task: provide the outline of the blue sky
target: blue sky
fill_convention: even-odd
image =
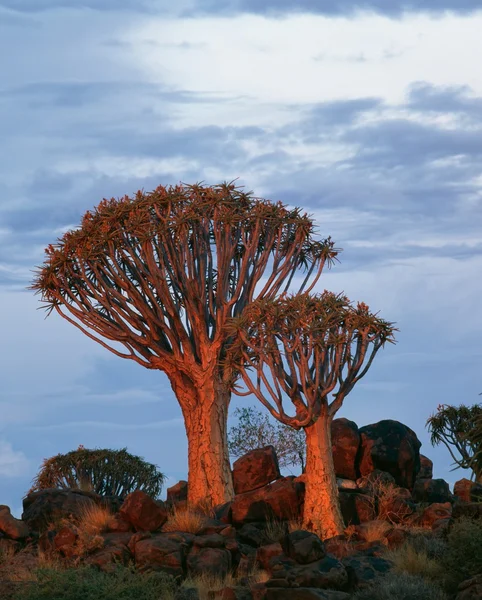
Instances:
[[[315,217],[322,237],[331,236],[342,250],[340,263],[320,278],[317,290],[343,291],[353,300],[362,300],[399,327],[398,344],[381,350],[368,374],[352,391],[339,415],[354,419],[360,426],[389,418],[400,420],[414,429],[423,443],[422,451],[435,461],[435,476],[454,482],[462,473],[450,473],[450,457],[443,448],[431,448],[424,423],[439,403],[475,403],[481,399],[482,261],[482,75],[476,58],[482,54],[482,14],[473,0],[398,1],[272,0],[193,1],[129,0],[0,0],[0,278],[1,376],[0,409],[0,501],[20,517],[21,499],[44,458],[79,446],[124,448],[155,463],[169,476],[168,485],[186,477],[187,449],[181,414],[165,375],[114,356],[53,312],[46,320],[39,297],[25,289],[31,282],[34,268],[43,262],[44,248],[80,222],[82,214],[103,199],[179,182],[212,184],[234,179],[257,195],[303,207]],[[255,400],[234,399],[231,410],[247,402],[260,407]]]

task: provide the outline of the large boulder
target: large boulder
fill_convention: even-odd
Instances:
[[[354,422],[344,418],[334,419],[331,426],[333,460],[337,477],[352,480],[356,480],[358,476],[357,469],[356,460],[360,445],[361,439],[358,427]]]
[[[426,507],[423,512],[417,520],[417,524],[427,528],[432,528],[435,522],[443,520],[452,518],[452,505],[449,501],[444,503],[433,503]]]
[[[417,475],[417,478],[422,479],[433,479],[433,464],[432,460],[425,456],[420,453],[420,470]]]
[[[17,519],[11,515],[10,508],[5,505],[0,505],[0,533],[2,533],[8,538],[15,540],[20,540],[28,537],[30,532],[28,526],[21,520]]]
[[[467,502],[475,502],[482,499],[482,484],[464,478],[454,483],[454,495],[460,500]]]
[[[155,531],[161,528],[163,524],[167,521],[168,515],[167,509],[163,503],[154,501],[151,497],[141,490],[136,490],[127,496],[119,511],[120,516],[134,527],[136,531]]]
[[[167,488],[167,496],[166,503],[171,505],[176,504],[180,502],[186,502],[188,493],[188,482],[184,480],[180,480],[180,481],[171,487]]]
[[[272,445],[250,451],[236,460],[233,464],[232,475],[235,494],[239,494],[252,491],[261,487],[281,477],[281,475],[275,449]]]
[[[300,588],[301,587],[327,589],[343,590],[347,587],[348,581],[347,571],[341,562],[332,555],[327,555],[322,559],[306,565],[299,565],[288,560],[283,561],[274,569],[272,578],[266,582],[267,588],[276,587]]]
[[[326,555],[323,543],[319,537],[315,534],[304,530],[297,530],[288,534],[283,540],[281,544],[286,555],[294,560],[299,564],[308,564],[323,559]]]
[[[282,520],[296,519],[300,517],[304,498],[304,485],[300,482],[293,481],[294,477],[284,477],[261,488],[241,494],[237,494],[231,504],[231,517],[233,524],[238,525],[248,522],[264,521],[271,518]]]
[[[188,574],[193,577],[204,575],[223,578],[228,574],[231,568],[232,561],[231,554],[227,549],[218,547],[204,547],[194,546],[187,557],[187,566]]]
[[[420,467],[420,451],[421,443],[413,430],[398,421],[390,420],[383,420],[377,423],[365,426],[359,429],[361,437],[361,446],[359,460],[359,470],[361,475],[365,476],[376,469],[388,472],[394,477],[397,484],[401,487],[412,489]]]
[[[47,529],[49,524],[65,519],[78,520],[85,509],[92,507],[99,503],[99,497],[95,494],[75,489],[45,489],[40,491],[32,492],[23,499],[23,510],[22,519],[32,531],[41,532]]]
[[[450,502],[454,499],[449,489],[449,485],[444,479],[418,479],[415,483],[414,487],[412,491],[412,496],[415,502],[432,503],[443,503]]]
[[[135,563],[141,572],[153,570],[167,573],[175,577],[186,575],[186,559],[189,546],[189,540],[184,536],[176,534],[166,533],[159,533],[139,540],[129,545],[135,556]]]

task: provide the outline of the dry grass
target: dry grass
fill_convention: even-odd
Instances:
[[[416,548],[408,541],[398,548],[386,552],[386,557],[394,563],[394,571],[397,573],[404,573],[415,576],[419,576],[434,581],[440,581],[444,574],[443,569],[440,563],[429,556],[425,550]]]
[[[294,518],[289,521],[281,521],[277,519],[271,519],[267,520],[265,528],[265,534],[272,543],[279,542],[290,532],[307,529],[303,526],[303,522],[301,518]]]
[[[6,546],[0,548],[0,565],[7,563],[11,560],[12,560],[16,552],[15,553],[15,548],[12,546]]]
[[[175,506],[170,510],[168,518],[162,529],[163,532],[175,531],[179,531],[196,534],[200,532],[206,523],[207,517],[199,509],[185,508],[177,508]]]
[[[89,505],[82,510],[79,522],[77,527],[79,531],[93,536],[108,531],[113,515],[111,511],[106,507],[95,504],[96,505]]]
[[[233,587],[240,584],[237,578],[231,573],[223,577],[217,577],[207,574],[203,574],[195,577],[189,576],[182,582],[181,587],[186,588],[195,588],[198,592],[199,596],[199,600],[210,600],[210,593],[219,591],[226,587]],[[255,583],[267,581],[270,577],[267,572],[254,566],[247,576],[247,582],[243,580],[243,587],[249,587]]]
[[[373,521],[367,522],[363,524],[363,531],[361,534],[366,542],[372,542],[382,540],[386,537],[387,533],[392,529],[392,525],[386,521],[377,519]]]

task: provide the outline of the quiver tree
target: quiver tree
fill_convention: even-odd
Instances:
[[[222,362],[230,341],[224,327],[228,319],[239,316],[254,298],[274,298],[291,284],[295,274],[304,273],[300,288],[312,289],[326,262],[331,263],[337,254],[330,239],[319,241],[313,239],[313,221],[298,209],[288,209],[283,204],[255,198],[241,191],[232,184],[223,184],[206,188],[199,184],[159,187],[151,193],[138,192],[134,198],[103,200],[93,212],[86,212],[79,229],[68,232],[46,251],[47,258],[30,289],[40,291],[50,313],[53,309],[91,338],[118,356],[130,359],[149,369],[157,369],[166,373],[183,412],[188,442],[188,499],[190,503],[207,502],[215,505],[233,498],[233,489],[228,454],[226,429],[233,374]],[[108,344],[107,340],[119,343],[128,351],[124,353]]]
[[[119,450],[103,449],[88,449],[80,445],[78,449],[64,454],[59,454],[44,460],[38,474],[33,480],[33,484],[28,493],[45,489],[55,488],[66,489],[81,489],[85,491],[92,491],[102,496],[109,495],[124,497],[136,490],[141,490],[155,498],[159,497],[165,478],[156,465],[147,462],[139,456],[132,455],[124,448]]]
[[[454,469],[461,468],[472,470],[472,476],[477,482],[482,483],[482,404],[476,404],[470,407],[463,404],[459,406],[447,405],[439,405],[436,412],[428,419],[426,424],[430,434],[432,445],[444,444],[454,461]]]
[[[235,387],[235,392],[240,395],[254,394],[273,416],[281,422],[297,429],[303,428],[306,436],[305,498],[303,520],[304,526],[325,538],[341,534],[344,529],[339,503],[332,451],[331,424],[344,399],[354,386],[367,372],[376,354],[386,341],[393,342],[394,325],[369,312],[369,307],[362,303],[353,308],[347,297],[326,291],[320,295],[301,294],[254,302],[239,318],[233,320],[230,331],[237,334],[237,340],[230,348],[229,362],[241,375],[247,392]]]

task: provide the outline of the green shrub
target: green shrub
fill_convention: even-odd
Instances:
[[[39,472],[33,481],[33,485],[28,493],[48,488],[72,488],[95,492],[100,495],[111,495],[123,497],[138,489],[143,491],[154,498],[158,498],[165,480],[165,475],[158,471],[157,466],[146,462],[140,457],[128,453],[126,447],[120,450],[100,449],[87,449],[80,445],[78,449],[65,454],[59,454],[44,461]]]
[[[173,578],[163,573],[155,572],[147,574],[138,574],[133,567],[124,567],[118,566],[113,573],[106,573],[92,567],[84,566],[62,570],[44,568],[37,571],[38,581],[17,591],[13,600],[161,600],[173,600],[177,587]]]
[[[457,584],[477,574],[482,572],[482,522],[465,518],[460,518],[454,522],[447,536],[447,548],[441,559],[451,589],[456,587]]]
[[[415,551],[421,554],[425,554],[430,559],[440,561],[447,548],[447,544],[445,540],[438,536],[434,535],[432,531],[414,534],[413,534],[408,538],[407,543],[411,545]]]
[[[426,581],[422,577],[406,574],[390,573],[376,580],[375,583],[359,591],[353,596],[354,600],[447,600],[447,597],[443,591],[438,585]]]

